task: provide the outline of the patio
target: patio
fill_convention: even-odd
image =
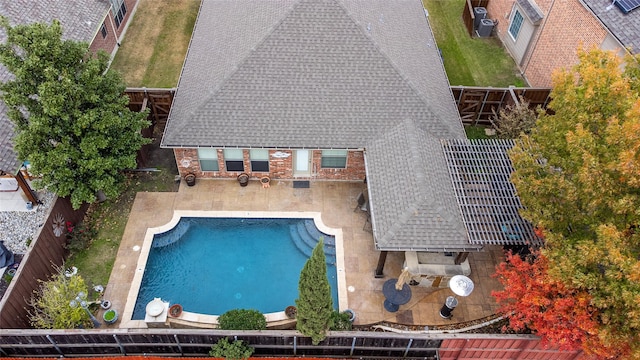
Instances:
[[[199,180],[193,188],[182,182],[177,193],[138,193],[133,205],[105,295],[120,312],[124,309],[135,272],[140,251],[147,228],[163,225],[172,218],[174,210],[277,211],[314,211],[322,213],[322,219],[326,226],[343,229],[346,285],[349,289],[347,307],[356,312],[356,325],[372,324],[383,321],[412,325],[441,325],[476,320],[493,314],[498,306],[490,295],[491,290],[500,288],[499,281],[490,277],[495,266],[502,259],[502,249],[498,246],[488,246],[481,252],[469,253],[469,261],[472,271],[470,278],[475,282],[475,289],[470,296],[463,298],[458,297],[459,303],[450,320],[443,319],[438,313],[445,299],[453,294],[449,288],[428,288],[420,286],[412,286],[412,299],[395,313],[387,312],[383,306],[384,299],[382,288],[384,282],[399,275],[404,259],[404,253],[390,252],[387,258],[383,278],[375,278],[374,273],[380,253],[375,250],[371,232],[363,230],[367,215],[360,211],[353,212],[364,184],[359,182],[312,181],[310,188],[294,188],[291,181],[271,181],[271,188],[262,188],[258,181],[252,179],[247,187],[242,187],[234,180]],[[126,328],[126,320],[117,322]]]

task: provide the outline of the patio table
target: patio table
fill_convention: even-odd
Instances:
[[[398,279],[389,279],[384,283],[383,288],[383,295],[385,296],[384,307],[387,311],[392,312],[398,311],[400,305],[403,305],[410,301],[412,295],[410,287],[405,283],[400,291],[395,288]]]

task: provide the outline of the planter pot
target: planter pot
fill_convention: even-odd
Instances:
[[[179,304],[173,304],[169,309],[169,315],[172,317],[176,318],[180,316],[183,310],[182,306]]]
[[[107,310],[103,315],[103,320],[108,324],[114,324],[118,319],[118,314],[116,310],[114,309],[109,309],[111,310]]]
[[[196,181],[196,177],[195,174],[188,174],[185,176],[185,180],[188,186],[194,186]]]
[[[294,306],[287,306],[285,309],[285,316],[286,314],[287,318],[292,319],[296,318],[297,314],[297,308]]]
[[[238,175],[237,179],[241,187],[242,186],[247,186],[249,179],[249,175],[245,173],[240,173],[242,174]]]
[[[102,309],[107,310],[111,307],[111,302],[109,300],[106,300],[102,301],[100,305]]]
[[[343,312],[349,314],[349,321],[353,323],[355,321],[356,315],[354,311],[350,309],[347,309]]]

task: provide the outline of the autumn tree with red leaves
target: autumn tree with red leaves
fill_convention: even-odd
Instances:
[[[640,91],[640,57],[627,57],[624,68],[615,53],[596,49],[578,49],[579,63],[571,69],[554,73],[549,112],[540,114],[530,134],[523,135],[509,154],[514,167],[512,179],[524,208],[520,214],[533,224],[544,229],[545,245],[541,252],[544,256],[529,266],[529,276],[523,277],[502,265],[500,277],[513,293],[502,293],[502,303],[508,298],[518,303],[524,312],[510,313],[515,327],[525,325],[555,344],[581,345],[586,352],[594,351],[590,343],[597,340],[603,347],[616,350],[617,358],[640,359],[640,210]],[[517,292],[517,284],[532,293]]]
[[[557,346],[562,350],[572,350],[585,349],[588,353],[606,357],[614,355],[619,356],[629,351],[623,347],[611,348],[603,345],[598,336],[600,326],[597,320],[598,310],[591,305],[591,297],[586,291],[571,289],[561,282],[551,279],[548,275],[548,260],[543,254],[535,253],[524,260],[517,254],[508,253],[505,261],[499,265],[494,276],[498,278],[504,287],[502,291],[493,291],[492,295],[500,306],[499,312],[508,314],[509,328],[518,331],[531,330],[541,337],[544,344],[552,344]]]

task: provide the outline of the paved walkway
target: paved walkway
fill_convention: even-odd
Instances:
[[[501,247],[488,247],[482,252],[469,254],[469,258],[475,289],[469,297],[461,298],[451,320],[440,318],[439,311],[447,296],[453,295],[450,289],[412,286],[412,299],[395,313],[387,312],[383,306],[382,286],[384,282],[399,275],[404,259],[404,253],[389,253],[384,270],[385,278],[374,278],[374,270],[377,264],[379,252],[375,251],[371,232],[362,229],[367,215],[360,211],[353,212],[358,197],[364,186],[361,182],[338,182],[318,181],[312,182],[310,188],[293,188],[291,181],[271,181],[271,188],[262,188],[257,180],[252,180],[247,187],[240,187],[235,180],[199,180],[194,187],[188,187],[183,181],[177,193],[138,193],[132,208],[110,279],[105,291],[105,299],[112,300],[113,307],[121,311],[125,306],[147,228],[165,224],[172,218],[173,210],[260,211],[310,211],[321,212],[323,222],[330,227],[343,229],[346,283],[348,290],[348,307],[356,312],[356,324],[370,324],[382,321],[396,322],[411,325],[442,325],[479,319],[493,314],[498,306],[490,295],[491,290],[500,288],[499,282],[489,276],[502,257]]]

